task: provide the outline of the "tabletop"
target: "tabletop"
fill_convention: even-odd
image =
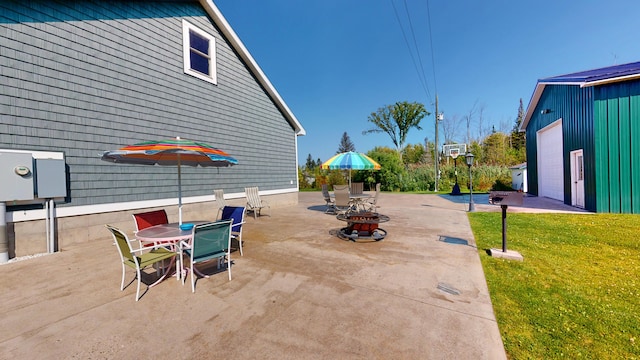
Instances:
[[[190,239],[192,234],[192,230],[185,231],[181,230],[178,223],[170,223],[168,224],[162,224],[149,227],[139,231],[135,235],[138,240],[144,243],[175,243],[181,241]],[[210,222],[211,221],[189,221],[182,224],[190,223],[197,225]]]
[[[360,194],[350,194],[350,198],[353,199],[367,199],[372,197],[372,195],[368,193],[364,193]]]
[[[373,195],[369,193],[364,193],[360,194],[349,194],[349,198],[352,199],[367,199],[372,197]],[[330,197],[335,197],[335,195],[334,193],[330,193]]]

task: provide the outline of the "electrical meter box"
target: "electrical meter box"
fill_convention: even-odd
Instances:
[[[4,152],[0,151],[0,202],[7,202],[25,200],[34,200],[34,184],[33,159],[31,153],[22,153]]]
[[[42,159],[36,158],[35,163],[36,185],[35,189],[36,197],[42,199],[49,199],[53,198],[66,197],[66,180],[65,161],[62,159]]]
[[[495,205],[504,205],[523,206],[523,201],[524,193],[515,191],[490,191],[489,198],[489,203]]]

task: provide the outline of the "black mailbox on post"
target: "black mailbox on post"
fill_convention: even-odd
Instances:
[[[509,206],[507,205],[519,206],[523,206],[523,199],[524,195],[522,192],[512,191],[491,191],[489,195],[489,203],[495,205],[502,205]]]

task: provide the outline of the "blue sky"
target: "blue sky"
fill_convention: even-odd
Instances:
[[[336,153],[342,134],[346,131],[358,151],[366,152],[377,146],[394,146],[387,134],[361,134],[372,127],[366,118],[380,107],[400,101],[422,102],[432,114],[421,121],[422,130],[411,129],[406,144],[423,143],[425,138],[434,139],[435,94],[439,98],[439,110],[448,119],[462,119],[473,108],[482,109],[483,128],[512,129],[521,98],[526,110],[537,79],[618,64],[640,61],[640,42],[636,39],[640,31],[640,2],[629,0],[536,1],[356,0],[220,0],[215,3],[261,68],[306,130],[308,135],[299,137],[298,158],[303,166],[308,155],[324,161]],[[466,141],[466,123],[461,120],[454,140]],[[479,118],[475,115],[470,125],[471,137],[479,135]],[[442,128],[438,139],[443,142]]]

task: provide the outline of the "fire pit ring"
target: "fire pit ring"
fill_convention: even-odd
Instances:
[[[342,228],[338,233],[339,238],[348,239],[355,241],[361,239],[367,239],[377,241],[384,239],[387,235],[387,231],[378,227],[379,223],[391,220],[388,216],[372,212],[356,212],[354,213],[340,214],[335,217],[339,220],[347,222],[347,227]]]

